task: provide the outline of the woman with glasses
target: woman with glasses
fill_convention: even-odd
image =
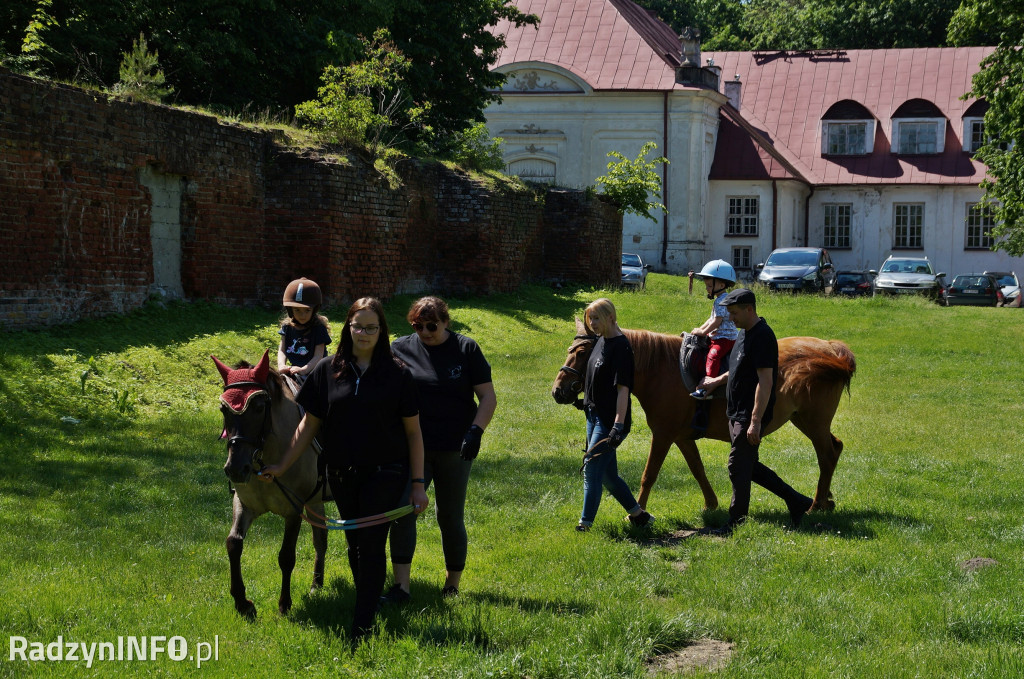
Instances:
[[[464,517],[466,497],[472,462],[479,452],[482,434],[490,422],[496,407],[496,398],[489,365],[476,342],[449,329],[450,319],[448,306],[441,298],[429,296],[417,300],[406,315],[416,334],[398,338],[392,345],[393,352],[408,365],[417,386],[425,450],[425,476],[427,486],[434,482],[437,520],[440,528],[445,565],[445,581],[440,594],[446,597],[457,596],[467,556],[468,540]],[[416,546],[415,516],[405,516],[395,522],[390,539],[391,557],[395,583],[382,600],[389,603],[404,603],[410,599],[411,564]]]
[[[342,519],[355,519],[380,514],[400,507],[411,483],[411,501],[417,514],[427,508],[423,462],[423,441],[420,429],[416,391],[411,374],[391,352],[387,322],[380,302],[374,298],[361,298],[350,307],[335,357],[320,361],[307,378],[295,398],[306,411],[280,464],[264,467],[261,477],[268,482],[286,471],[322,427],[325,431],[321,439],[327,460],[328,481]],[[386,549],[390,523],[345,531],[356,596],[352,635],[353,644],[371,631],[386,576]]]

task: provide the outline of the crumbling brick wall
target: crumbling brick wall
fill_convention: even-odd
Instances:
[[[210,116],[161,106],[113,99],[104,94],[28,78],[0,69],[0,328],[27,328],[136,309],[158,290],[235,305],[277,305],[286,282],[302,274],[320,281],[331,304],[362,296],[417,292],[476,294],[509,291],[532,279],[607,285],[618,281],[622,219],[610,205],[579,192],[495,190],[438,164],[409,161],[400,166],[402,185],[394,190],[358,158],[335,162],[312,152],[298,153],[276,143],[273,134],[222,123]]]

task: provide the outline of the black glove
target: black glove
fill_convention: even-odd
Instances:
[[[614,447],[618,447],[625,438],[625,434],[623,433],[624,425],[621,423],[615,422],[608,436],[610,442]]]
[[[461,456],[463,460],[470,461],[474,460],[478,455],[480,448],[482,435],[484,431],[479,425],[472,424],[465,435],[461,447]]]

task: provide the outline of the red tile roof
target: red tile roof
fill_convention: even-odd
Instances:
[[[828,54],[802,53],[707,52],[703,55],[722,67],[722,78],[729,81],[738,73],[742,82],[740,114],[756,128],[764,131],[772,146],[812,184],[978,184],[985,177],[985,167],[962,151],[962,116],[975,100],[960,101],[959,97],[970,89],[970,82],[982,59],[994,50],[988,47],[834,51]],[[937,106],[948,119],[944,153],[924,156],[903,156],[890,153],[891,116],[902,103],[913,98],[924,98]],[[876,125],[874,153],[867,156],[821,156],[821,117],[837,100],[851,99],[865,106],[880,123]],[[736,157],[717,151],[711,179],[746,178],[753,172]],[[718,146],[737,143],[731,137],[737,132],[725,126]],[[760,171],[775,176],[767,166]]]
[[[542,61],[565,68],[583,79],[596,90],[671,90],[675,88],[675,65],[679,63],[679,39],[668,26],[629,0],[517,0],[516,5],[522,12],[540,16],[540,26],[513,27],[508,21],[499,22],[492,32],[506,35],[506,47],[501,51],[496,66],[532,61]]]

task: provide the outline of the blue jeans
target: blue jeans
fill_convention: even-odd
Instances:
[[[595,518],[602,498],[602,486],[608,490],[627,512],[632,513],[639,509],[639,506],[625,481],[618,475],[617,468],[616,451],[612,449],[593,459],[587,461],[584,468],[584,499],[580,525],[591,526]],[[610,430],[601,423],[594,411],[587,410],[587,450],[600,440],[607,437]]]

